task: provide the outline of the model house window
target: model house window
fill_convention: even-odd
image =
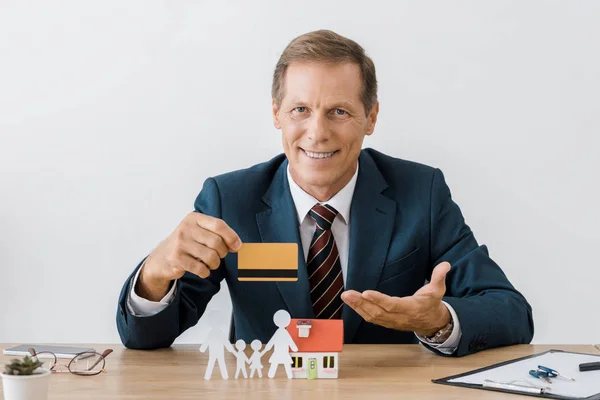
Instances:
[[[292,357],[292,362],[293,360],[292,367],[293,368],[302,368],[302,357]]]
[[[323,359],[323,368],[334,368],[335,366],[334,360],[334,356],[324,356]]]

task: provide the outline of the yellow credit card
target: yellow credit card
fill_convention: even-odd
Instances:
[[[298,277],[298,247],[297,243],[243,243],[242,247],[238,252],[238,281],[297,281]]]

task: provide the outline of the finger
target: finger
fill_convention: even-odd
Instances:
[[[207,278],[210,274],[210,270],[204,263],[189,255],[185,254],[179,257],[179,261],[180,267],[187,271],[202,278]]]
[[[372,320],[368,320],[368,322],[376,323],[380,324],[390,322],[394,320],[393,314],[387,311],[378,305],[370,301],[365,299],[359,307],[365,313],[371,316]]]
[[[342,293],[342,300],[360,315],[368,322],[388,325],[386,324],[393,321],[393,316],[388,312],[379,306],[366,299],[359,293],[355,291],[349,291]]]
[[[362,301],[362,297],[360,293],[356,291],[352,290],[348,290],[343,292],[342,291],[341,297],[342,301],[343,301],[351,307],[355,305],[359,305]]]
[[[216,270],[220,266],[221,260],[217,252],[214,250],[203,245],[200,245],[200,247],[196,253],[198,254],[197,259],[202,262],[211,270]]]
[[[441,297],[445,293],[446,289],[445,281],[446,275],[450,270],[451,266],[448,262],[442,262],[435,267],[432,273],[431,279],[429,284],[434,288],[437,293],[442,292]]]
[[[386,311],[371,303],[366,301],[360,306],[354,310],[366,321],[370,323],[390,328],[395,326],[395,321],[390,318],[391,314],[387,313]]]
[[[369,322],[374,321],[375,318],[364,309],[359,305],[356,303],[345,303],[347,304],[357,313],[366,321]]]
[[[227,255],[228,251],[228,247],[224,241],[222,237],[206,229],[196,226],[197,229],[192,229],[190,235],[194,241],[203,245],[216,251],[218,255],[221,259]]]
[[[362,297],[367,300],[377,305],[382,308],[388,312],[399,312],[397,309],[401,303],[400,298],[396,297],[392,297],[377,291],[372,290],[368,290],[362,293]]]
[[[235,252],[240,249],[242,244],[241,240],[235,231],[233,231],[225,221],[214,217],[199,213],[195,213],[196,222],[199,226],[212,232],[222,237],[223,240],[230,250],[230,251]]]
[[[349,290],[342,293],[341,296],[342,301],[343,301],[360,315],[366,320],[372,317],[366,313],[366,311],[361,308],[362,303],[365,301],[359,292],[353,290]]]
[[[194,258],[203,263],[209,268],[213,270],[218,268],[220,264],[221,260],[217,252],[214,250],[204,245],[197,242],[190,237],[184,237],[180,244],[180,249],[183,253],[188,255]]]

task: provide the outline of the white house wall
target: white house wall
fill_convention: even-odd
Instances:
[[[308,360],[311,358],[316,358],[317,362],[317,373],[319,379],[337,379],[339,371],[339,353],[290,353],[290,357],[302,357],[302,369],[300,370],[292,369],[293,379],[307,379],[307,372]],[[326,371],[323,367],[323,357],[330,357],[334,357],[334,371]]]

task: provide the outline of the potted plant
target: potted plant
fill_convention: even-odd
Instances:
[[[4,400],[47,400],[47,395],[50,371],[47,369],[41,368],[42,364],[37,358],[33,358],[26,355],[23,359],[13,359],[10,364],[6,364],[3,373],[0,374],[2,376]]]

